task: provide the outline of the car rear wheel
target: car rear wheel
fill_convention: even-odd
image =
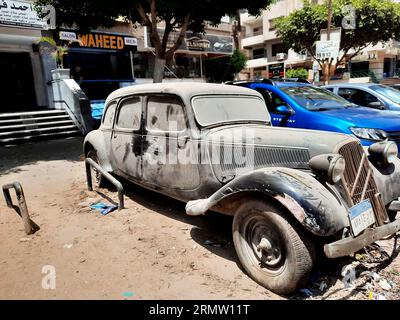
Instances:
[[[93,182],[94,180],[94,185],[99,188],[103,188],[107,187],[107,180],[105,179],[104,178],[99,171],[92,167],[91,166],[91,171]],[[90,150],[87,154],[87,156],[86,157],[91,159],[100,165],[97,154],[96,150]]]
[[[310,240],[303,234],[302,230],[289,219],[286,213],[283,209],[269,204],[261,200],[254,199],[246,202],[239,207],[233,221],[233,240],[238,257],[242,265],[251,278],[264,287],[278,294],[290,294],[307,282],[315,259],[315,250]]]

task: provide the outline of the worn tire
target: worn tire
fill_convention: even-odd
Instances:
[[[100,172],[93,168],[91,168],[92,172],[92,178],[94,182],[94,185],[99,188],[106,188],[108,185],[108,181],[102,176]],[[97,155],[97,154],[96,150],[92,149],[87,153],[86,157],[91,159],[100,165]]]
[[[305,236],[303,231],[297,226],[282,208],[270,204],[261,200],[251,199],[240,206],[237,211],[233,221],[233,240],[238,257],[242,265],[250,277],[258,283],[268,289],[278,294],[286,295],[292,293],[301,286],[307,283],[311,271],[315,260],[315,250],[311,241]],[[260,241],[263,238],[268,240],[272,246],[268,245],[268,242]],[[273,255],[269,254],[273,251]]]

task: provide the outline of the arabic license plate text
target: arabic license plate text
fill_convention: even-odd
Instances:
[[[368,199],[349,209],[349,214],[351,227],[353,231],[354,236],[358,235],[364,230],[370,226],[375,223],[375,217],[372,206],[369,199]]]

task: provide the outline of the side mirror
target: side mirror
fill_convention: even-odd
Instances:
[[[276,113],[283,115],[285,115],[290,116],[294,114],[294,111],[287,106],[285,105],[281,105],[276,108]]]
[[[370,102],[366,105],[369,107],[377,109],[384,110],[385,108],[383,104],[379,101],[373,101],[375,102]]]

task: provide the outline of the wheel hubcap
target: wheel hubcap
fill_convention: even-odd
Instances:
[[[284,260],[284,253],[279,235],[274,229],[269,226],[263,217],[255,217],[247,226],[247,235],[248,243],[251,244],[253,254],[256,259],[261,267],[279,268],[283,264]]]

